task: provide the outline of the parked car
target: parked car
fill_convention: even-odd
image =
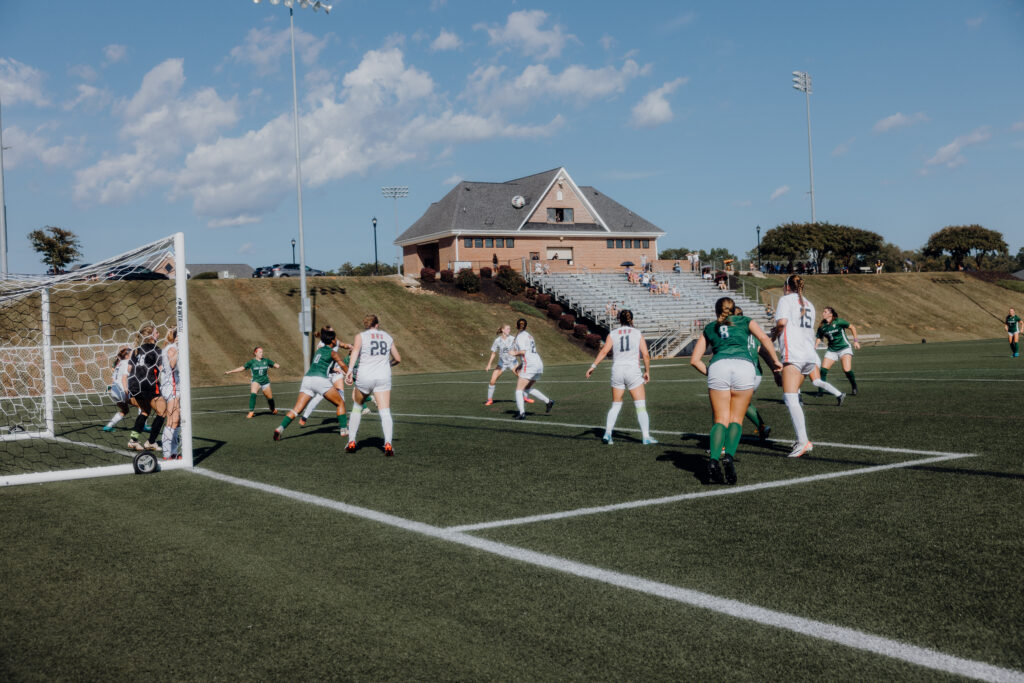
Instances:
[[[299,277],[301,272],[300,264],[275,264],[271,269],[271,277]],[[323,276],[327,274],[323,271],[306,266],[306,277]]]
[[[157,272],[141,266],[118,266],[104,274],[104,278],[108,280],[165,280],[169,279],[167,275]]]
[[[258,267],[253,271],[252,276],[253,278],[272,277],[272,266],[262,266]]]

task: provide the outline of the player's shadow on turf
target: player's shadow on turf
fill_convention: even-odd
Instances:
[[[655,459],[660,462],[668,462],[678,469],[689,472],[693,475],[695,479],[703,485],[707,485],[711,483],[708,475],[707,456],[702,453],[685,452],[674,450],[668,450]]]
[[[193,465],[196,466],[206,459],[214,454],[218,450],[228,442],[225,441],[193,436]],[[197,442],[203,442],[205,444],[197,447]]]

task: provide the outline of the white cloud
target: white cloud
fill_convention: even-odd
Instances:
[[[926,122],[930,119],[922,112],[918,112],[909,116],[898,112],[876,122],[873,128],[873,132],[880,133],[887,132],[894,129],[908,126],[922,122]]]
[[[457,174],[453,174],[447,178],[442,181],[442,186],[447,187],[452,187],[463,181],[462,175]]]
[[[1012,123],[1012,131],[1020,131],[1024,130],[1024,120],[1023,120]]]
[[[984,14],[977,17],[968,18],[964,23],[970,28],[975,29],[979,28],[986,19],[986,15]]]
[[[611,51],[616,44],[616,40],[611,36],[606,34],[601,37],[598,42],[605,51]]]
[[[111,101],[112,97],[111,93],[107,90],[83,83],[76,87],[77,96],[73,99],[64,103],[63,107],[67,112],[81,106],[90,111],[97,111],[103,108]]]
[[[98,77],[98,73],[92,66],[86,65],[74,65],[68,69],[68,75],[84,81],[95,81]]]
[[[254,66],[260,74],[274,73],[283,66],[289,64],[291,47],[289,29],[275,30],[269,28],[249,30],[242,45],[232,48],[229,54],[231,59],[237,63]],[[318,39],[313,35],[296,27],[295,32],[296,53],[304,64],[310,65],[316,62],[320,53],[329,43],[331,34],[326,34],[323,39]]]
[[[42,86],[45,75],[42,71],[13,59],[0,57],[0,95],[3,99],[4,104],[11,105],[21,102],[28,102],[40,107],[46,107],[51,103],[43,92]]]
[[[110,44],[104,48],[104,64],[105,66],[114,64],[124,60],[127,55],[127,50],[126,46],[117,44]]]
[[[688,83],[688,78],[682,77],[665,83],[661,86],[649,92],[632,108],[631,119],[631,125],[638,127],[655,127],[667,123],[673,119],[674,115],[670,105],[666,98],[680,86]]]
[[[243,243],[238,249],[237,252],[240,255],[247,255],[255,253],[254,246],[252,242]]]
[[[37,160],[48,167],[69,167],[80,160],[85,151],[85,137],[75,138],[67,136],[60,143],[52,144],[45,126],[31,132],[23,131],[18,125],[4,128],[4,167],[9,170],[17,167],[22,164]]]
[[[690,25],[696,20],[696,14],[692,12],[688,12],[677,16],[667,22],[664,26],[665,30],[673,31]]]
[[[931,166],[944,165],[950,169],[961,165],[967,161],[961,152],[966,148],[986,141],[991,138],[991,132],[989,126],[982,126],[967,134],[956,138],[950,143],[942,147],[930,158],[925,162],[925,166]]]
[[[431,44],[430,49],[434,51],[446,51],[458,49],[463,44],[456,33],[448,31],[442,28],[438,36]]]
[[[518,48],[523,54],[541,59],[549,59],[560,55],[569,40],[576,40],[574,35],[565,33],[561,25],[556,24],[550,29],[541,28],[548,18],[548,14],[542,10],[522,10],[509,15],[504,26],[491,26],[481,23],[475,25],[473,29],[486,31],[490,39],[490,44],[501,47]]]
[[[735,206],[739,208],[747,208],[752,206],[752,201],[748,199],[749,200],[742,200],[735,202]]]
[[[773,201],[777,199],[790,192],[790,187],[787,185],[783,185],[772,192],[770,196],[770,201]]]
[[[855,136],[837,145],[833,150],[831,154],[834,157],[839,157],[844,156],[848,153],[851,146],[856,140]]]

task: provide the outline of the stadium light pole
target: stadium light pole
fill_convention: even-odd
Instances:
[[[0,273],[5,277],[8,273],[6,207],[4,192],[3,153],[4,149],[2,135],[2,101],[0,101]]]
[[[762,266],[761,249],[761,241],[760,237],[761,229],[759,225],[756,226],[757,238],[757,245],[758,267],[759,272]]]
[[[395,236],[397,242],[398,232],[397,207],[397,199],[407,197],[409,190],[409,186],[385,186],[381,188],[382,196],[394,199]],[[401,254],[399,254],[399,265],[401,261]],[[401,274],[401,268],[399,267],[399,273]]]
[[[293,237],[293,239],[291,239],[292,257],[291,262],[295,264],[295,251],[296,241]]]
[[[375,262],[374,275],[377,275],[379,271],[378,263],[377,240],[377,218],[373,216],[372,221],[374,240]]]
[[[302,195],[301,190],[301,170],[299,124],[297,100],[297,88],[294,33],[294,5],[298,4],[301,9],[311,8],[315,11],[322,9],[328,14],[333,6],[316,0],[268,0],[273,5],[282,4],[289,9],[293,95],[293,118],[295,145],[296,182],[298,214],[298,229],[300,277],[300,311],[301,333],[304,337],[311,331],[309,318],[311,310],[307,289],[304,242]],[[310,345],[307,338],[303,338],[303,352],[304,368],[310,365]],[[262,0],[253,0],[256,5]]]
[[[801,71],[793,71],[793,88],[805,93],[806,107],[809,159],[810,181],[810,194],[812,217],[812,223],[816,223],[814,191],[813,159],[810,116],[809,95],[813,92],[811,75]]]

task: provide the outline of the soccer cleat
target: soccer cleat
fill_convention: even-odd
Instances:
[[[355,453],[357,448],[355,441],[349,441],[344,450],[348,453]]]
[[[813,445],[810,441],[802,443],[796,443],[787,457],[794,458],[799,458],[813,450]]]
[[[513,419],[518,420],[524,420],[527,418],[526,417],[525,413],[516,413]]]
[[[708,475],[709,483],[716,483],[720,484],[724,482],[723,474],[718,460],[713,459],[709,459],[708,464]]]
[[[394,450],[391,443],[389,442],[384,444],[384,455],[387,457],[391,457],[395,455]]]
[[[115,428],[111,426],[104,426],[101,431],[107,432],[111,432],[115,431]]]
[[[856,396],[857,394],[858,396],[858,389],[855,387],[851,389],[850,395]]]
[[[727,454],[721,457],[721,466],[724,473],[724,477],[727,484],[732,485],[736,484],[737,478],[733,457]]]
[[[606,432],[602,437],[602,441],[604,444],[611,445],[613,444],[613,441],[612,434]]]
[[[278,414],[278,410],[276,408],[271,411],[272,416],[273,415],[277,415]]]
[[[278,428],[274,430],[273,439],[275,441],[279,441],[281,438],[283,429]]]
[[[489,406],[493,404],[494,403],[493,399],[487,399],[485,403],[484,404],[485,406]]]
[[[127,445],[128,449],[136,451],[143,451],[144,449],[137,439],[130,439]]]
[[[364,414],[369,414],[373,411],[367,406],[366,406],[362,408],[361,414],[366,415]]]
[[[658,444],[658,441],[650,437],[647,437],[642,439],[642,444],[645,445],[649,445]]]
[[[247,419],[250,419],[254,417],[255,413],[253,412],[249,412],[246,416]]]
[[[761,428],[756,431],[757,436],[762,443],[768,440],[770,436],[772,429],[769,425],[763,424]]]
[[[340,428],[339,432],[340,436],[344,437],[348,436],[349,432],[347,428]]]
[[[298,421],[300,426],[301,427],[305,427],[307,424],[307,419],[304,417],[300,417]]]
[[[818,389],[815,396],[817,397],[815,398],[822,398],[824,393],[822,389]]]
[[[546,405],[546,413],[550,413],[555,403],[554,400],[549,400]]]
[[[158,451],[162,450],[161,445],[154,443],[150,442],[147,440],[143,446],[144,450],[154,451]]]
[[[842,406],[844,401],[845,401],[847,395],[844,392],[837,397],[837,407]]]
[[[524,401],[531,404],[535,402],[535,400],[527,396],[528,397],[524,397]]]

